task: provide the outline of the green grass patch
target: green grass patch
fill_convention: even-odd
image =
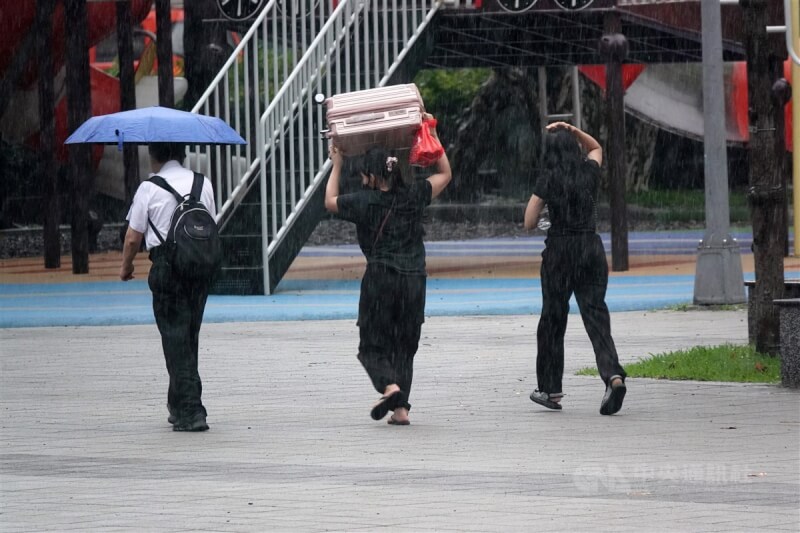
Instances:
[[[703,211],[705,203],[705,193],[703,189],[670,189],[668,190],[652,190],[626,193],[626,198],[628,203],[651,208],[664,208],[672,206],[681,206],[685,208],[694,208]],[[731,208],[747,208],[747,201],[745,193],[736,191],[729,191],[729,204]]]
[[[687,303],[682,303],[660,308],[665,310],[678,312],[699,311],[737,311],[747,309],[747,304],[730,304],[708,305],[698,305]]]
[[[637,205],[644,208],[664,210],[655,215],[657,221],[662,223],[675,222],[689,223],[694,222],[701,222],[705,220],[705,192],[701,189],[692,190],[682,189],[674,190],[653,190],[626,193],[626,201],[628,205]],[[734,222],[748,222],[751,218],[746,196],[743,192],[735,191],[729,191],[729,201],[730,219]]]
[[[677,380],[768,383],[780,383],[780,358],[758,354],[753,346],[726,344],[712,347],[700,346],[685,350],[653,355],[638,362],[624,366],[628,377]],[[585,368],[578,371],[577,375],[591,375],[596,376],[599,372],[594,368]]]

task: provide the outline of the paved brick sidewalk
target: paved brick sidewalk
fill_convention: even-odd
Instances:
[[[774,386],[664,382],[631,378],[624,409],[614,418],[597,414],[603,389],[599,379],[574,376],[575,369],[594,364],[590,346],[578,318],[570,316],[564,412],[549,412],[533,404],[526,397],[534,387],[535,316],[432,318],[425,325],[417,363],[411,427],[392,427],[369,420],[369,405],[377,398],[355,357],[358,335],[353,321],[205,324],[201,341],[201,369],[211,431],[203,434],[174,434],[166,423],[166,373],[155,326],[0,329],[0,531],[702,531],[797,531],[800,526],[800,393]],[[653,352],[702,344],[746,341],[746,312],[661,312],[613,313],[612,328],[624,363]]]

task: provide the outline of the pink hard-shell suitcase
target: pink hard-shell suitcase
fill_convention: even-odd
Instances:
[[[414,141],[414,135],[422,123],[424,107],[419,91],[415,84],[404,84],[339,94],[326,99],[326,117],[329,130],[326,134],[343,154],[350,156],[361,154],[371,147],[381,145],[391,149],[399,149],[410,148]]]

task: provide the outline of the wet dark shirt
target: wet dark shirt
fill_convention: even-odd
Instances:
[[[580,164],[577,175],[568,179],[551,171],[547,171],[538,178],[533,190],[534,194],[546,202],[550,219],[552,225],[548,231],[548,236],[592,233],[596,231],[596,198],[600,177],[600,168],[597,162],[587,159]]]
[[[401,273],[408,274],[425,275],[425,250],[423,242],[424,232],[422,222],[424,208],[430,204],[432,197],[432,189],[428,180],[419,180],[407,188],[394,192],[387,192],[375,190],[365,190],[339,196],[337,200],[338,217],[356,223],[358,242],[369,264],[383,264]],[[386,222],[376,242],[376,237],[385,218]],[[391,208],[391,213],[386,217]]]

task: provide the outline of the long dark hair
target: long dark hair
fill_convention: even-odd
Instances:
[[[545,133],[544,140],[543,168],[553,176],[559,176],[561,181],[568,183],[577,178],[584,156],[578,141],[566,127],[558,127]]]
[[[390,191],[395,191],[406,187],[400,168],[399,162],[396,157],[383,147],[372,147],[363,155],[358,164],[358,171],[368,176],[372,175],[383,180],[389,184]],[[392,162],[389,158],[393,158]]]
[[[596,192],[592,187],[597,187],[586,180],[587,175],[583,164],[585,157],[579,143],[572,133],[566,127],[557,127],[544,134],[544,153],[543,158],[544,168],[555,194],[565,199],[563,205],[567,211],[563,215],[567,221],[571,219],[570,210],[586,213],[590,213],[593,218],[593,223],[596,227],[597,216],[595,196]]]

